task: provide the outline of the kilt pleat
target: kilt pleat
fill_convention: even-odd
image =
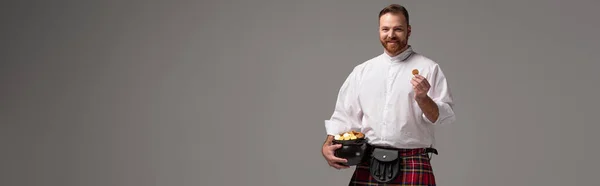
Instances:
[[[401,156],[401,171],[396,179],[388,183],[378,183],[375,179],[371,177],[369,170],[369,162],[367,157],[358,165],[357,165],[350,181],[349,186],[395,186],[393,185],[402,186],[434,186],[436,185],[432,167],[428,155],[422,153],[418,150],[412,150],[402,150],[399,152]]]

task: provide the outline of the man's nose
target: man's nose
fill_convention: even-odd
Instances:
[[[389,39],[393,39],[394,38],[393,31],[392,33],[391,31],[387,33],[387,38]]]

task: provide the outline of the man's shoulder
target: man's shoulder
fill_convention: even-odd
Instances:
[[[439,65],[440,64],[436,61],[422,54],[418,53],[415,52],[411,58],[413,60],[421,65],[427,66],[430,67],[438,67]]]
[[[381,54],[376,56],[370,58],[370,59],[365,60],[362,62],[354,66],[353,71],[358,71],[362,72],[363,71],[371,66],[375,65],[375,64],[380,62],[381,60],[379,59],[383,56]]]

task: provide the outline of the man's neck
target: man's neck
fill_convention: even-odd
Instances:
[[[386,54],[391,57],[395,57],[401,54],[409,48],[409,45],[406,45],[403,49],[399,50],[396,54],[393,54],[386,50],[385,51]]]

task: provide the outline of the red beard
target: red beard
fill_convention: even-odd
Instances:
[[[387,40],[385,41],[381,41],[382,46],[390,53],[394,55],[396,55],[400,53],[403,48],[404,50],[405,44],[398,40]]]

